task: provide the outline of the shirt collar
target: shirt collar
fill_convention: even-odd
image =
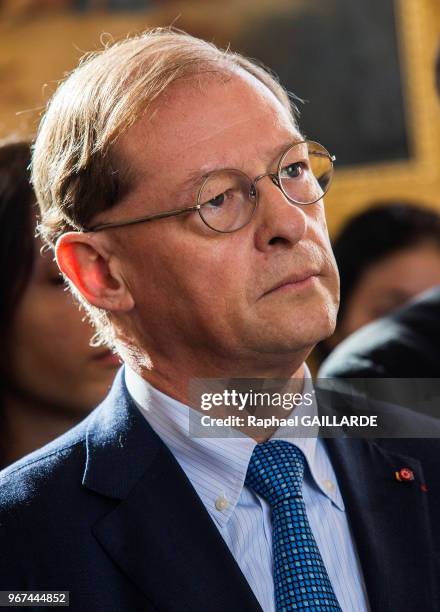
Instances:
[[[194,409],[166,395],[157,389],[126,365],[125,370],[125,381],[129,393],[150,425],[168,447],[186,474],[214,521],[221,527],[225,526],[233,512],[243,489],[248,466],[256,441],[245,435],[235,435],[231,437],[193,437],[189,435],[189,422],[191,413]],[[295,438],[286,435],[287,431],[280,428],[270,439],[283,439],[296,445],[303,452],[315,486],[340,509],[344,509],[342,500],[333,470],[324,445],[317,437]],[[305,365],[306,376],[303,392],[314,392],[310,372]],[[227,500],[226,506],[221,500]]]

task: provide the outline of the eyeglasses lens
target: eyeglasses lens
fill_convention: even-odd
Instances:
[[[279,167],[279,178],[281,187],[287,198],[296,204],[311,204],[321,199],[328,189],[332,177],[333,167],[331,157],[323,146],[313,142],[296,144],[287,151],[282,158]]]
[[[255,210],[257,200],[254,186],[250,179],[243,173],[237,170],[224,170],[212,174],[206,179],[199,192],[198,202],[201,206],[199,211],[205,223],[214,230],[222,232],[233,232],[246,225],[250,220]],[[311,141],[296,144],[286,151],[279,164],[278,175],[280,186],[287,199],[293,203],[300,204],[310,204],[319,200],[327,191],[332,177],[333,165],[331,157],[327,151],[322,145]]]
[[[252,195],[252,183],[246,175],[238,171],[226,170],[210,175],[201,188],[199,195],[200,213],[206,224],[213,229],[222,232],[231,232],[241,228],[248,223],[254,212],[256,200]]]

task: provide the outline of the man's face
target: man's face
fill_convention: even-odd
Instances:
[[[217,233],[207,227],[196,213],[108,231],[115,246],[115,254],[120,260],[125,280],[134,298],[135,308],[130,314],[136,330],[137,341],[148,351],[154,362],[162,357],[178,360],[180,354],[196,355],[202,364],[226,362],[238,365],[268,358],[308,352],[313,345],[333,332],[338,302],[338,277],[328,238],[322,201],[303,207],[290,204],[277,186],[267,177],[258,182],[258,206],[250,224],[231,234]],[[279,157],[289,144],[303,139],[286,110],[270,91],[252,77],[243,74],[225,77],[204,75],[200,82],[194,78],[177,82],[159,99],[152,119],[142,118],[119,140],[117,154],[126,158],[135,177],[133,190],[121,204],[97,218],[96,222],[123,220],[192,205],[196,202],[201,177],[187,186],[188,177],[217,169],[237,168],[252,178],[269,171],[275,171]]]

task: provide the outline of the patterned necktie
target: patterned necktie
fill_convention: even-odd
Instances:
[[[245,483],[268,502],[271,507],[274,560],[274,581],[276,608],[277,612],[289,612],[293,610],[302,610],[326,612],[342,612],[340,608],[307,518],[305,505],[302,495],[302,485],[304,473],[305,461],[303,453],[291,443],[279,439],[256,445],[248,469]]]

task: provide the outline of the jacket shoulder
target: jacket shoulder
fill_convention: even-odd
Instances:
[[[17,461],[0,472],[0,516],[3,520],[6,514],[12,511],[16,512],[21,508],[25,509],[34,504],[40,502],[54,494],[59,494],[60,490],[66,491],[66,484],[75,472],[79,474],[84,468],[86,457],[85,439],[89,417],[74,428],[48,444]]]

